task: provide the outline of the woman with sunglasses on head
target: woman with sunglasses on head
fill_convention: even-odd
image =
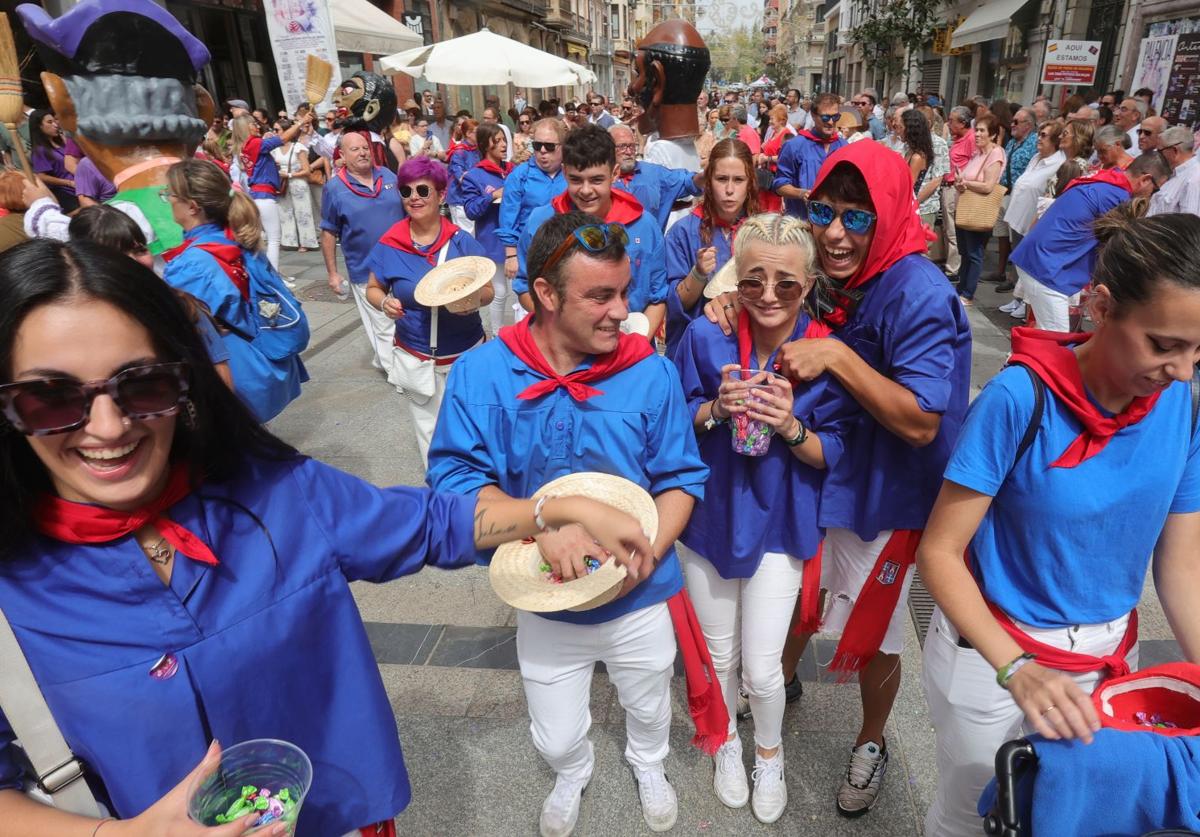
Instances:
[[[492,281],[493,297],[488,307],[491,333],[494,337],[503,324],[505,310],[511,286],[504,272],[504,246],[496,234],[499,221],[500,203],[503,197],[506,180],[514,165],[504,160],[507,155],[507,142],[504,132],[498,124],[482,124],[477,130],[478,144],[484,155],[482,160],[463,175],[460,193],[463,199],[463,207],[467,216],[475,225],[475,238],[496,264],[496,272]]]
[[[410,412],[422,462],[427,462],[428,450],[451,364],[459,355],[486,339],[478,310],[460,314],[419,304],[413,295],[417,284],[434,266],[461,256],[488,256],[487,251],[479,242],[441,215],[440,208],[446,194],[449,177],[445,165],[428,158],[416,158],[405,163],[397,173],[397,183],[406,217],[392,226],[366,258],[369,272],[366,294],[368,303],[396,322],[394,344],[389,380],[403,396]],[[480,302],[486,306],[494,296],[491,284],[484,289]]]
[[[704,190],[701,204],[669,229],[666,236],[667,270],[666,354],[672,359],[689,323],[701,314],[704,285],[732,258],[735,237],[743,220],[759,211],[759,199],[753,159],[748,147],[738,139],[726,139],[714,145],[704,172]]]
[[[786,342],[828,335],[829,329],[812,319],[804,304],[816,281],[814,244],[805,222],[775,213],[748,217],[736,233],[739,312],[736,335],[727,335],[703,317],[688,326],[675,357],[698,436],[701,457],[710,470],[703,499],[697,502],[677,549],[688,587],[728,708],[738,704],[739,666],[753,713],[755,749],[751,811],[763,823],[775,822],[787,805],[782,739],[786,683],[779,664],[798,596],[803,591],[809,630],[816,628],[820,567],[817,557],[823,533],[817,525],[818,495],[824,470],[840,457],[844,420],[856,415],[843,397],[829,398],[828,388],[836,386],[827,375],[797,389],[775,370],[777,350]],[[730,712],[728,740],[714,756],[714,792],[724,805],[738,809],[751,800],[736,719]],[[754,422],[766,439],[749,451],[731,445],[730,430]]]
[[[995,376],[972,403],[917,556],[922,578],[938,604],[924,648],[923,682],[937,739],[938,788],[925,825],[926,833],[953,836],[980,833],[977,799],[992,774],[997,747],[1033,730],[1049,739],[1078,739],[1090,744],[1100,724],[1090,695],[1100,681],[1138,667],[1136,611],[1151,560],[1155,586],[1168,622],[1187,660],[1200,663],[1200,615],[1195,544],[1200,540],[1200,438],[1191,383],[1200,354],[1200,289],[1195,266],[1200,257],[1200,218],[1182,214],[1136,219],[1128,203],[1094,222],[1100,251],[1092,274],[1097,288],[1088,305],[1095,332],[1080,335],[1014,328],[1012,365]],[[1123,824],[1075,833],[1144,833]]]
[[[174,164],[167,172],[167,186],[164,190],[174,218],[184,231],[184,244],[162,255],[167,262],[163,277],[169,285],[193,295],[212,312],[222,331],[223,341],[230,354],[230,365],[238,394],[260,421],[269,421],[300,395],[301,384],[309,378],[297,350],[285,354],[265,351],[256,341],[263,330],[274,326],[257,307],[252,289],[270,286],[280,296],[292,297],[262,252],[262,231],[256,205],[247,195],[231,188],[229,179],[212,163],[191,160]],[[293,316],[305,321],[297,303],[291,297]]]
[[[282,737],[304,750],[320,772],[300,812],[296,837],[395,835],[392,819],[409,803],[410,791],[394,717],[348,582],[391,580],[431,564],[449,569],[473,564],[477,549],[537,533],[539,527],[580,523],[617,556],[651,554],[638,522],[619,512],[581,498],[554,498],[540,506],[536,524],[533,501],[480,501],[407,487],[381,489],[301,455],[265,430],[218,379],[178,297],[148,269],[96,243],[39,241],[24,244],[0,257],[0,568],[0,604],[57,726],[81,762],[88,789],[118,820],[81,817],[32,801],[21,790],[33,780],[16,750],[8,716],[0,714],[0,829],[15,835],[235,837],[254,826],[255,815],[209,829],[190,821],[186,803],[195,783],[218,767],[221,745],[259,737]],[[292,833],[283,822],[257,833]]]
[[[567,125],[555,118],[545,118],[534,122],[530,134],[531,159],[514,167],[505,182],[505,189],[501,204],[497,236],[505,245],[504,271],[510,283],[518,273],[518,244],[525,230],[527,219],[534,209],[547,205],[567,188],[562,168],[562,145],[567,133]]]

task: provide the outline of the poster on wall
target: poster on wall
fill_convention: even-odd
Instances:
[[[1130,89],[1135,90],[1148,88],[1154,91],[1152,106],[1157,110],[1161,111],[1170,76],[1177,43],[1178,35],[1170,35],[1150,37],[1142,39],[1133,82]]]
[[[1075,85],[1090,86],[1094,84],[1098,67],[1101,43],[1097,41],[1049,40],[1046,49],[1041,84],[1048,85]]]
[[[333,26],[327,0],[263,0],[268,32],[287,111],[293,113],[298,105],[306,101],[305,91],[307,55],[311,53],[333,65],[334,70],[330,90],[322,101],[325,106],[329,106],[332,93],[340,84],[341,79]]]
[[[1194,123],[1200,115],[1200,33],[1178,35],[1172,67],[1160,115],[1170,124],[1180,123],[1189,125]]]

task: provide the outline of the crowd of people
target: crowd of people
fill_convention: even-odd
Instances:
[[[843,816],[865,816],[877,803],[889,762],[886,727],[899,686],[908,590],[918,566],[938,605],[924,650],[923,681],[937,737],[938,785],[927,834],[979,834],[977,803],[999,745],[1024,729],[1090,742],[1100,722],[1088,696],[1102,677],[1137,666],[1135,607],[1150,560],[1169,621],[1188,659],[1200,659],[1193,545],[1200,536],[1200,442],[1191,387],[1200,350],[1200,177],[1191,128],[1165,124],[1138,92],[1020,106],[977,99],[948,108],[936,97],[788,92],[703,91],[696,103],[697,137],[662,139],[636,98],[525,101],[452,115],[432,90],[404,103],[390,129],[374,136],[337,111],[269,114],[232,99],[190,158],[171,164],[160,198],[183,235],[175,247],[114,198],[50,111],[28,115],[37,184],[0,174],[0,203],[24,216],[25,241],[0,258],[0,545],[0,603],[96,795],[136,833],[164,833],[186,821],[185,790],[220,758],[216,743],[259,728],[302,745],[322,772],[300,819],[303,835],[386,834],[410,797],[393,718],[347,583],[485,562],[499,543],[530,537],[555,575],[570,582],[599,548],[628,569],[621,597],[588,611],[517,615],[517,652],[535,747],[556,777],[538,817],[544,837],[571,835],[597,758],[588,737],[591,676],[602,660],[626,714],[626,753],[647,827],[666,832],[678,821],[678,800],[666,775],[674,657],[707,649],[714,673],[712,714],[694,716],[720,802],[772,824],[787,811],[784,706],[802,696],[796,665],[814,633],[839,637],[830,670],[858,681],[861,716],[834,799]],[[302,392],[307,324],[278,262],[281,248],[320,249],[332,291],[357,305],[373,363],[406,408],[429,488],[379,488],[302,456],[263,427]],[[990,239],[998,240],[999,280],[1013,292],[1013,360],[969,406],[972,344],[970,316]],[[29,803],[8,727],[0,715],[0,834],[118,834],[121,827]],[[652,494],[660,523],[651,541],[624,512],[574,496],[527,499],[551,478],[589,470],[624,476]],[[482,257],[488,282],[466,311],[418,303],[415,287],[432,269],[465,256]],[[280,714],[255,659],[306,672]],[[746,771],[738,716],[753,718],[753,769]],[[44,608],[68,605],[69,623],[38,631]],[[249,706],[236,688],[252,678],[266,697]],[[238,835],[249,820],[211,833]],[[121,717],[103,714],[119,693]],[[692,607],[697,634],[680,627]]]

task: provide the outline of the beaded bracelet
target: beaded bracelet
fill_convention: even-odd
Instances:
[[[550,527],[548,527],[543,518],[542,514],[545,503],[556,495],[543,495],[537,501],[534,508],[534,520],[535,524],[542,533],[550,532]]]
[[[996,681],[1000,687],[1007,690],[1010,682],[1015,674],[1026,664],[1036,659],[1034,654],[1026,652],[1021,655],[1011,662],[997,670],[996,677]]]

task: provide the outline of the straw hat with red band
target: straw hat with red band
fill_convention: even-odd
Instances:
[[[454,313],[467,313],[480,307],[480,294],[489,285],[496,270],[495,262],[488,258],[477,256],[464,256],[448,260],[428,271],[414,288],[414,297],[418,303],[431,308],[441,306]]]
[[[603,559],[601,566],[586,576],[570,581],[556,582],[542,569],[543,559],[537,544],[531,540],[506,543],[497,548],[489,568],[489,578],[496,595],[514,608],[531,612],[582,611],[593,609],[616,599],[627,571],[597,545],[597,558]],[[582,496],[602,502],[629,514],[639,521],[648,539],[653,541],[657,533],[658,521],[657,510],[650,494],[636,484],[623,478],[596,472],[583,472],[563,476],[539,488],[532,496]]]
[[[1182,662],[1156,666],[1103,682],[1093,691],[1092,700],[1103,727],[1125,731],[1152,732],[1170,736],[1200,735],[1200,665]]]

